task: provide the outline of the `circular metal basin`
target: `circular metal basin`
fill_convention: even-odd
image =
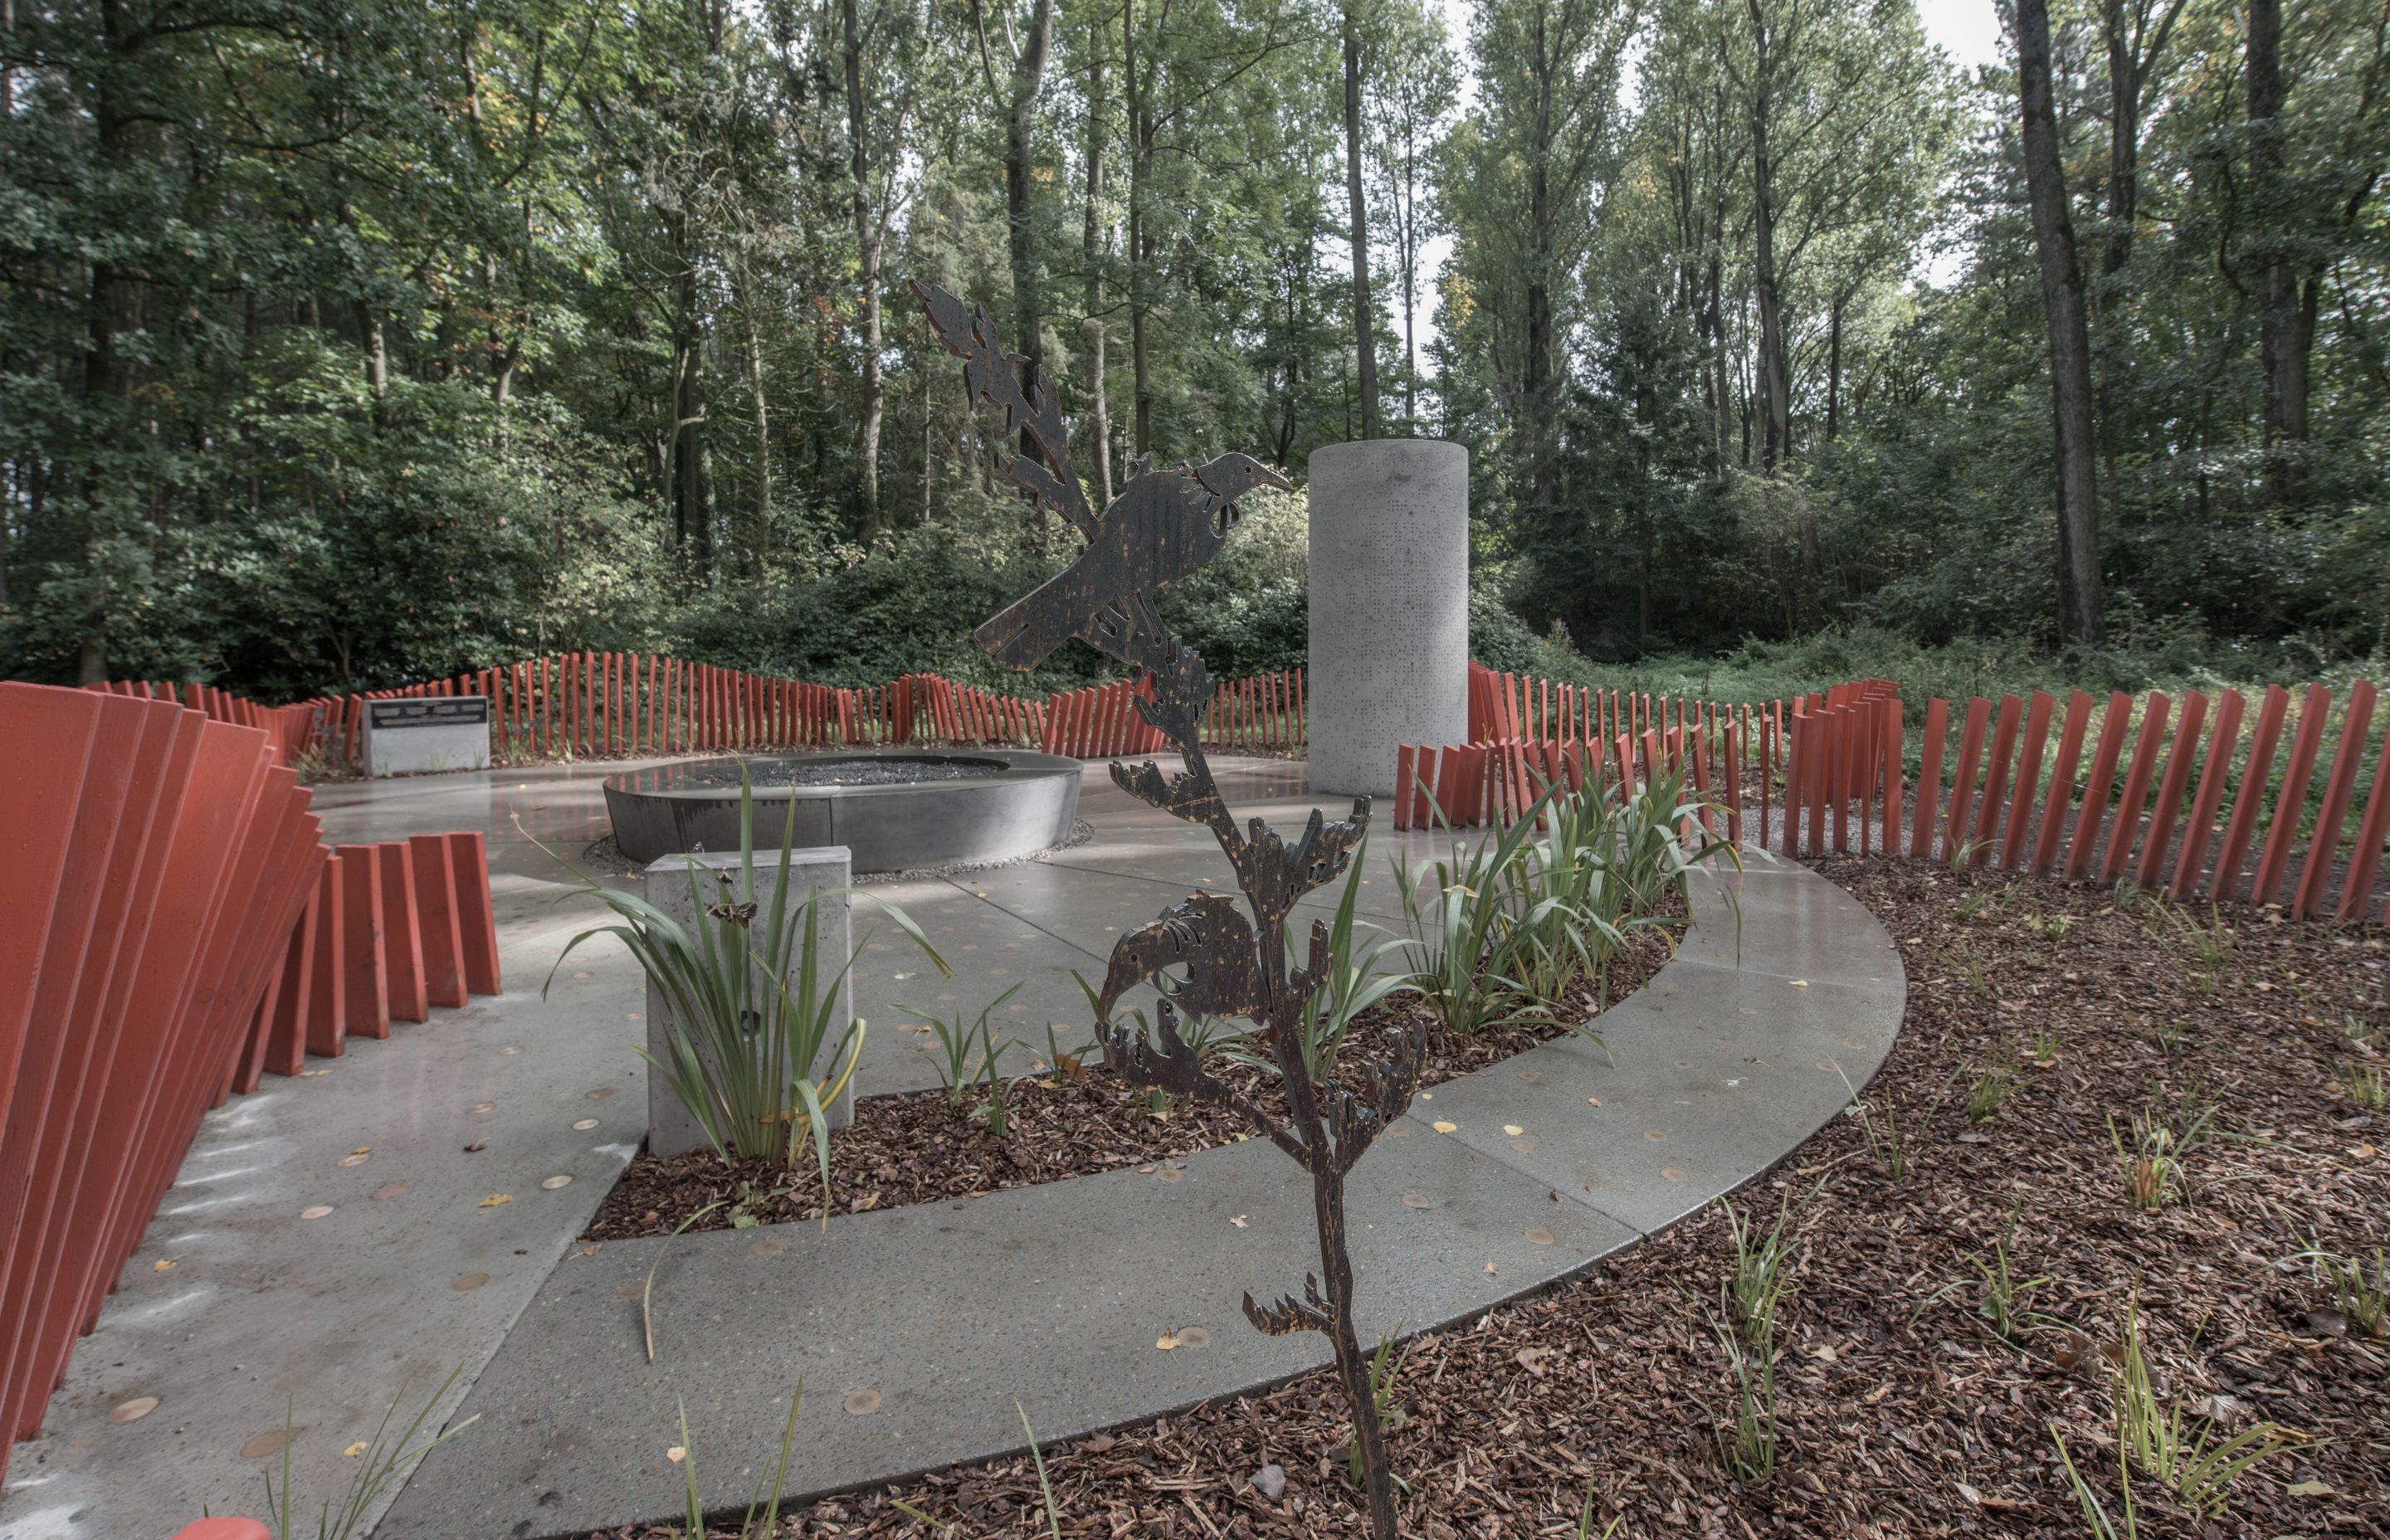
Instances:
[[[1081,767],[1074,759],[1024,751],[840,751],[686,761],[608,776],[602,783],[617,846],[626,858],[643,863],[676,853],[739,850],[742,764],[752,790],[756,851],[777,851],[790,819],[797,848],[844,845],[855,872],[884,872],[1008,860],[1066,843],[1074,827]]]

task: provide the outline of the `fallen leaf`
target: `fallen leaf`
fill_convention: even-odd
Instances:
[[[467,1144],[463,1147],[464,1152],[479,1152],[487,1149],[487,1140],[477,1140]]]
[[[1838,1355],[1831,1344],[1821,1344],[1810,1352],[1810,1355],[1819,1362],[1831,1363],[1838,1361]]]
[[[1600,1098],[1590,1097],[1587,1098],[1587,1104],[1596,1108],[1600,1108],[1602,1104]]]
[[[1497,1266],[1493,1262],[1489,1261],[1484,1265],[1484,1272],[1490,1276],[1498,1276]]]
[[[159,1260],[153,1264],[153,1271],[161,1273],[172,1270],[177,1266],[177,1260],[169,1258]]]
[[[1512,1123],[1503,1125],[1506,1136],[1515,1137],[1522,1136],[1524,1132],[1523,1126]]]
[[[2291,1484],[2285,1488],[2286,1495],[2296,1496],[2325,1496],[2334,1495],[2334,1489],[2328,1483],[2319,1480],[2310,1480]]]
[[[482,1208],[491,1208],[511,1202],[511,1196],[504,1194],[494,1193],[482,1199],[478,1206]]]
[[[1231,1216],[1230,1223],[1235,1226],[1240,1228],[1248,1227],[1248,1216],[1243,1214]]]
[[[1803,988],[1810,987],[1808,982],[1805,980],[1795,980],[1791,982],[1791,987]]]
[[[665,1457],[668,1461],[676,1464],[680,1463],[687,1457],[687,1449],[683,1446],[672,1446],[665,1451]]]
[[[1514,1356],[1514,1361],[1535,1377],[1541,1378],[1545,1372],[1541,1362],[1554,1354],[1557,1349],[1530,1347],[1521,1349]]]
[[[343,1450],[344,1457],[355,1457],[363,1454],[368,1446],[365,1441],[357,1441]]]
[[[350,1152],[353,1155],[360,1155],[370,1154],[372,1147],[356,1147]]]
[[[1166,1331],[1157,1339],[1155,1345],[1158,1350],[1168,1352],[1176,1349],[1180,1345],[1176,1331]]]
[[[1440,1134],[1448,1135],[1457,1131],[1457,1124],[1447,1121],[1437,1120],[1432,1125],[1434,1131]]]

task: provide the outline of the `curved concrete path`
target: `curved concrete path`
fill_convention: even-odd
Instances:
[[[655,1283],[658,1361],[644,1363],[636,1296],[664,1241],[616,1242],[567,1254],[485,1370],[465,1406],[482,1422],[428,1458],[376,1533],[385,1540],[580,1534],[673,1511],[681,1470],[665,1460],[685,1402],[708,1507],[741,1504],[773,1457],[791,1386],[806,1387],[789,1483],[792,1498],[876,1482],[1020,1448],[1018,1401],[1044,1439],[1063,1440],[1243,1391],[1325,1362],[1318,1337],[1264,1338],[1244,1322],[1238,1302],[1297,1288],[1314,1252],[1307,1185],[1274,1147],[1256,1141],[1208,1150],[1160,1170],[1126,1170],[932,1206],[682,1238],[664,1259]],[[1648,986],[1601,1018],[1609,1050],[1565,1038],[1438,1087],[1356,1168],[1349,1198],[1363,1336],[1443,1325],[1581,1270],[1748,1180],[1838,1112],[1887,1052],[1902,1015],[1905,982],[1891,938],[1856,901],[1803,869],[1765,867],[1740,878],[1741,936],[1717,881],[1703,881],[1688,945]]]

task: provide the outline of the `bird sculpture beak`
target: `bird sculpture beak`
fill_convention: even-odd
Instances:
[[[1293,482],[1281,472],[1266,465],[1259,467],[1256,480],[1260,485],[1290,492],[1293,490]]]

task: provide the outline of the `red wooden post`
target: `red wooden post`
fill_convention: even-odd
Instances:
[[[2165,854],[2174,839],[2208,702],[2201,691],[2188,691],[2169,751],[2165,770],[2151,816],[2150,829],[2134,869],[2133,879],[2137,888],[2154,889],[2162,882]]]
[[[2047,746],[2049,725],[2055,708],[2055,699],[2044,691],[2034,691],[2030,700],[2016,774],[2010,794],[2010,804],[2001,841],[2000,864],[2006,869],[2016,869],[2026,855],[2025,835],[2040,789],[2040,763]]]
[[[2164,738],[2172,704],[2163,692],[2152,692],[2146,702],[2141,730],[2126,780],[2124,792],[2114,815],[2107,848],[2101,868],[2101,881],[2114,884],[2123,873],[2127,858],[2139,834],[2143,808],[2154,771],[2155,756]]]
[[[294,1076],[302,1070],[307,1045],[308,995],[315,971],[314,950],[319,926],[320,881],[311,875],[304,907],[289,938],[272,1003],[273,1012],[263,1069],[278,1075]]]
[[[1991,703],[1980,697],[1971,698],[1962,734],[1956,779],[1952,791],[1945,837],[1945,853],[1955,862],[1969,841],[1978,762],[1984,742]]]
[[[1882,744],[1884,801],[1883,822],[1883,852],[1888,855],[1897,855],[1901,846],[1900,831],[1905,796],[1904,761],[1905,727],[1903,706],[1897,695],[1887,698],[1883,703],[1884,737]]]
[[[2390,734],[2385,734],[2383,748],[2375,763],[2371,789],[2334,916],[2345,922],[2362,919],[2382,859],[2385,838],[2390,836]]]
[[[2114,782],[2115,766],[2120,756],[2132,705],[2131,696],[2114,691],[2110,699],[2083,791],[2064,868],[2064,876],[2073,880],[2087,876],[2101,824],[2106,818],[2110,788]]]
[[[2286,869],[2309,788],[2332,698],[2328,687],[2315,683],[2306,692],[2268,839],[2259,864],[2250,903],[2259,905],[2273,901]]]
[[[463,938],[456,899],[456,877],[452,848],[445,837],[436,834],[413,835],[407,842],[414,877],[426,999],[431,1005],[453,1007],[465,1006],[468,996]]]
[[[1994,837],[2000,826],[2003,798],[2010,789],[2010,774],[2023,704],[2017,696],[2009,694],[2002,697],[1985,782],[1970,839],[1975,849],[1969,864],[1985,865],[1996,854]]]
[[[2206,851],[2216,830],[2216,820],[2236,749],[2240,725],[2246,701],[2238,692],[2228,688],[2219,695],[2217,720],[2209,737],[2197,792],[2185,826],[2181,850],[2177,858],[2169,892],[2178,900],[2189,896],[2195,888],[2204,862]]]
[[[317,897],[314,908],[316,924],[305,1007],[307,1015],[306,1051],[323,1057],[338,1057],[343,1050],[345,1035],[346,973],[344,886],[341,857],[336,853],[328,854],[319,870]]]
[[[2087,692],[2075,691],[2071,693],[2051,772],[2029,869],[2039,875],[2051,871],[2058,857],[2060,841],[2075,791],[2075,776],[2093,703]]]
[[[2288,706],[2289,693],[2279,686],[2269,686],[2264,694],[2215,869],[2206,895],[2213,900],[2233,896],[2239,886],[2242,865],[2254,834],[2268,789],[2268,776]]]
[[[428,1018],[418,905],[409,846],[404,841],[389,841],[375,845],[381,885],[381,932],[389,1015],[395,1020],[420,1022]]]
[[[441,835],[448,846],[455,890],[454,909],[463,946],[465,978],[468,991],[474,994],[497,995],[502,989],[484,837],[479,830]]]
[[[1411,828],[1412,779],[1415,774],[1415,751],[1413,746],[1404,744],[1397,747],[1397,781],[1394,799],[1394,826],[1398,831]]]
[[[366,844],[338,847],[344,913],[343,1006],[346,1034],[385,1040],[390,1034],[390,1017],[383,945],[383,923],[379,846]]]
[[[2351,803],[2375,699],[2375,688],[2369,681],[2358,680],[2351,687],[2339,743],[2325,786],[2305,867],[2295,889],[2290,915],[2297,919],[2320,912],[2342,833],[2342,826]]]

